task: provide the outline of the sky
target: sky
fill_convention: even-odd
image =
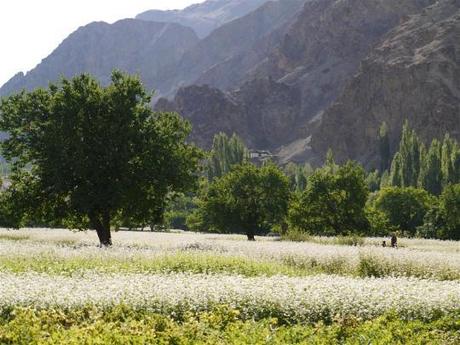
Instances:
[[[26,72],[32,69],[54,50],[67,36],[79,27],[94,21],[103,21],[111,23],[124,18],[132,18],[137,14],[150,9],[180,9],[194,3],[202,2],[204,0],[0,0],[0,87],[8,80],[18,72]]]

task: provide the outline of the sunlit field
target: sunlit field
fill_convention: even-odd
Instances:
[[[26,229],[17,231],[0,230],[0,344],[67,343],[159,343],[259,344],[316,343],[385,344],[389,343],[440,344],[460,343],[460,246],[458,242],[411,239],[400,239],[398,249],[380,247],[382,239],[368,238],[359,246],[340,245],[335,239],[312,238],[310,242],[287,242],[272,238],[257,238],[257,242],[247,242],[244,236],[184,233],[118,232],[113,234],[114,246],[107,249],[99,248],[96,234],[92,232],[72,232],[65,230]]]

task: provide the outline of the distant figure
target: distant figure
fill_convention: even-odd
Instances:
[[[393,248],[397,248],[397,238],[395,234],[393,234],[391,238],[391,247]]]
[[[382,243],[382,247],[386,247],[386,242],[385,239]]]

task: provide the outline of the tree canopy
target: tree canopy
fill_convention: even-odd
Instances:
[[[162,216],[165,204],[165,196],[172,191],[184,192],[195,186],[199,162],[202,157],[201,151],[185,141],[191,129],[190,124],[174,113],[154,113],[151,109],[151,98],[138,78],[114,71],[110,85],[103,87],[91,76],[84,74],[70,80],[62,79],[60,83],[50,85],[48,89],[41,89],[31,92],[22,92],[3,100],[0,106],[0,129],[9,133],[9,137],[2,143],[3,154],[12,164],[12,185],[10,189],[13,199],[25,213],[42,214],[64,221],[70,226],[83,229],[92,228],[96,230],[102,245],[111,245],[110,225],[116,218],[127,219],[134,223],[149,224]]]
[[[290,227],[298,231],[318,235],[346,235],[354,233],[365,233],[369,228],[364,209],[369,192],[365,179],[365,173],[362,167],[353,162],[349,162],[339,168],[330,157],[329,162],[321,169],[316,170],[309,178],[306,190],[293,202],[290,208],[288,218]]]
[[[230,173],[213,181],[200,199],[198,212],[203,226],[218,232],[232,232],[245,233],[249,240],[254,240],[254,236],[259,233],[268,232],[272,226],[279,224],[284,220],[288,207],[290,194],[288,180],[286,176],[274,165],[269,163],[259,168],[251,164],[247,163],[242,165],[234,166]]]
[[[429,193],[424,190],[411,187],[402,188],[400,187],[386,187],[379,192],[375,201],[375,207],[386,215],[391,225],[396,227],[410,236],[416,235],[417,227],[423,224],[424,217],[432,201]]]
[[[229,138],[226,134],[221,132],[214,136],[212,149],[210,153],[210,157],[208,159],[206,168],[209,181],[211,181],[228,173],[234,165],[242,164],[249,161],[249,152],[241,138],[234,134]]]

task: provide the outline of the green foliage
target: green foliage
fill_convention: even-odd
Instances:
[[[401,153],[397,152],[394,157],[391,166],[389,177],[389,185],[392,186],[398,187],[402,187],[403,183],[402,176],[402,158]]]
[[[418,187],[418,178],[420,170],[421,143],[419,139],[414,130],[410,130],[407,120],[403,127],[402,136],[400,145],[399,152],[401,156],[401,169],[402,187]]]
[[[235,133],[230,138],[224,133],[219,133],[214,136],[213,145],[207,164],[207,172],[209,181],[211,181],[226,174],[231,171],[232,167],[247,162],[249,158],[249,152],[241,139]]]
[[[364,321],[351,317],[338,317],[328,322],[321,321],[314,324],[288,324],[279,318],[269,317],[258,320],[244,320],[244,313],[225,305],[218,306],[212,311],[181,314],[174,317],[162,315],[145,310],[138,310],[122,304],[106,310],[99,310],[90,306],[83,308],[71,310],[52,309],[40,310],[19,307],[0,317],[0,343],[5,344],[31,345],[40,344],[172,344],[299,344],[348,344],[352,345],[365,344],[406,344],[410,345],[421,344],[458,344],[460,324],[458,315],[445,316],[428,321],[410,320],[402,320],[393,312],[372,320]]]
[[[385,171],[389,169],[390,168],[391,156],[390,149],[389,130],[387,125],[386,122],[383,122],[380,127],[379,132],[379,142],[380,164],[380,169],[381,171]]]
[[[167,228],[172,229],[176,229],[189,230],[187,223],[187,217],[197,208],[195,198],[192,194],[177,194],[172,196],[167,204],[165,213],[164,218],[164,224]]]
[[[399,150],[395,155],[392,162],[388,182],[385,186],[408,187],[419,187],[423,188],[434,195],[440,195],[442,188],[450,184],[460,183],[460,147],[456,141],[446,134],[442,142],[436,139],[433,140],[427,150],[414,131],[410,129],[407,121],[404,125]]]
[[[287,177],[274,165],[269,163],[259,168],[251,164],[235,166],[230,173],[213,181],[203,193],[196,216],[202,226],[218,232],[232,232],[247,233],[248,239],[253,240],[255,234],[269,231],[273,226],[282,222],[286,214],[290,195]]]
[[[425,238],[435,238],[447,240],[460,240],[460,184],[449,185],[444,188],[443,192],[439,198],[431,204],[429,209],[425,216],[423,225],[418,228],[418,235]]]
[[[310,176],[307,188],[301,195],[293,199],[290,207],[288,219],[290,227],[293,231],[298,231],[316,235],[346,235],[358,233],[366,233],[369,229],[369,224],[365,216],[364,208],[369,192],[365,180],[365,173],[362,167],[355,163],[350,162],[338,168],[333,161],[329,160],[325,167],[317,170],[314,174]]]
[[[288,176],[289,180],[290,190],[296,192],[301,192],[306,189],[308,179],[314,171],[309,162],[302,166],[294,163],[288,163],[284,169],[285,174]]]
[[[388,187],[381,190],[376,197],[374,205],[376,209],[382,212],[388,219],[391,225],[403,231],[410,236],[414,236],[416,233],[416,228],[423,224],[424,217],[432,201],[432,197],[424,190],[411,187],[404,188],[398,187]]]
[[[439,202],[441,216],[444,221],[444,227],[440,227],[440,232],[437,238],[460,240],[460,184],[447,186],[440,197]]]
[[[431,144],[427,154],[423,157],[421,169],[419,179],[419,186],[434,195],[439,195],[442,190],[442,182],[441,159],[441,144],[438,140],[434,139]]]
[[[381,182],[381,178],[378,170],[373,170],[375,171],[368,173],[366,179],[366,183],[370,192],[374,192],[380,189]]]
[[[368,202],[365,209],[366,214],[366,218],[368,219],[370,226],[370,231],[365,235],[370,236],[375,236],[379,237],[387,236],[392,233],[396,232],[398,229],[397,227],[393,226],[385,213],[375,207],[372,202]]]
[[[12,178],[12,192],[22,196],[16,198],[19,207],[34,218],[44,214],[50,218],[78,228],[92,227],[97,230],[101,244],[111,245],[110,224],[118,217],[137,224],[150,224],[153,220],[161,219],[165,206],[165,196],[174,191],[184,192],[195,186],[201,152],[195,147],[184,142],[191,130],[190,125],[174,113],[152,113],[149,96],[138,78],[114,72],[111,85],[104,88],[93,78],[88,75],[82,75],[70,80],[64,79],[57,85],[50,85],[48,90],[40,89],[29,93],[23,92],[3,100],[0,107],[0,129],[9,133],[9,137],[1,144],[6,158],[13,163]]]

